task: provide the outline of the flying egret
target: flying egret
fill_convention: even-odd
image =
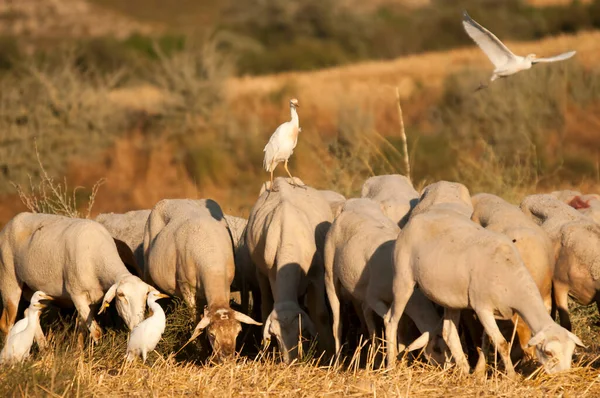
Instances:
[[[52,298],[41,291],[36,291],[31,299],[29,307],[25,310],[25,314],[24,318],[15,323],[9,332],[7,336],[5,345],[0,353],[0,363],[11,362],[19,362],[25,360],[29,355],[31,347],[33,343],[36,332],[39,327],[39,320],[40,310],[46,306],[39,301],[44,300],[52,300]]]
[[[148,294],[147,300],[147,304],[151,311],[151,315],[139,324],[131,331],[127,347],[127,353],[126,358],[127,362],[131,362],[137,357],[141,355],[144,363],[147,357],[147,353],[153,351],[160,340],[166,325],[166,321],[165,314],[162,308],[156,301],[161,298],[168,298],[169,296],[154,290]]]
[[[564,60],[572,57],[577,51],[571,51],[547,58],[536,58],[536,54],[529,54],[524,57],[513,54],[495,35],[475,21],[464,10],[463,17],[463,25],[466,32],[488,57],[495,67],[492,75],[489,81],[493,81],[500,77],[506,77],[523,70],[529,69],[534,65],[541,62],[552,62]],[[479,88],[484,88],[488,86],[481,84]]]
[[[263,164],[266,171],[271,173],[271,189],[273,189],[273,172],[279,163],[284,162],[284,166],[286,171],[292,180],[292,184],[296,185],[288,168],[288,160],[297,144],[298,134],[302,130],[299,126],[299,120],[296,108],[299,108],[298,100],[294,98],[290,100],[291,120],[280,125],[270,138],[264,149],[265,154]]]

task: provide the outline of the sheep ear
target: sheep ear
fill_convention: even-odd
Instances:
[[[102,314],[105,310],[105,309],[109,307],[111,301],[114,299],[118,285],[118,283],[116,283],[111,286],[104,296],[102,304],[98,314]]]
[[[271,337],[270,327],[272,322],[271,317],[272,313],[271,313],[266,320],[264,325],[263,332],[263,343],[267,341],[270,341]]]
[[[234,317],[237,321],[248,324],[254,325],[258,325],[259,326],[263,324],[259,322],[257,322],[250,317],[244,314],[237,311],[234,311]]]
[[[528,347],[532,347],[536,346],[542,342],[546,339],[546,336],[544,330],[543,330],[539,332],[530,339],[527,345]]]
[[[576,345],[580,347],[587,348],[580,339],[580,338],[571,332],[567,331],[570,338],[574,341]]]
[[[415,350],[419,350],[426,346],[428,344],[429,340],[429,332],[424,332],[422,335],[415,340],[407,347],[407,351],[410,352]]]
[[[208,316],[204,316],[195,328],[192,335],[188,341],[188,342],[193,340],[199,336],[202,332],[210,323],[210,317]]]

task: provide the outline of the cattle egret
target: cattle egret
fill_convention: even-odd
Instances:
[[[147,304],[151,311],[151,316],[140,323],[132,330],[128,341],[126,358],[127,362],[131,362],[137,357],[141,355],[144,363],[147,357],[147,353],[154,350],[160,339],[164,331],[166,324],[166,320],[164,312],[162,308],[156,301],[161,298],[166,298],[170,296],[160,293],[154,289],[148,295],[147,300]]]
[[[30,350],[33,343],[36,332],[39,327],[39,320],[40,310],[46,306],[39,301],[44,300],[52,300],[52,298],[41,291],[36,291],[32,297],[29,307],[25,310],[25,314],[24,318],[20,320],[12,327],[7,336],[5,345],[0,353],[0,363],[13,362],[19,362],[24,360],[29,357]]]
[[[288,168],[288,160],[297,144],[298,134],[301,130],[299,126],[299,120],[296,108],[300,107],[296,98],[290,100],[290,104],[291,120],[280,125],[270,138],[263,151],[265,152],[263,165],[266,171],[270,173],[271,189],[273,189],[273,173],[276,167],[279,163],[284,162],[284,166],[286,171],[292,180],[292,184],[296,185]]]
[[[465,10],[463,16],[463,25],[466,32],[488,57],[495,67],[492,75],[489,81],[493,81],[500,77],[506,77],[523,70],[529,69],[534,65],[541,62],[552,62],[564,60],[572,57],[577,51],[571,51],[547,58],[536,58],[536,54],[529,54],[524,57],[513,54],[495,35],[472,19]],[[480,88],[488,87],[481,84]]]

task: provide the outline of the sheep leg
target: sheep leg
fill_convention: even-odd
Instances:
[[[460,319],[460,310],[445,308],[443,320],[443,330],[442,335],[459,369],[465,374],[469,374],[469,365],[463,350],[458,333],[457,325]]]
[[[506,369],[507,375],[510,378],[514,378],[515,372],[510,355],[509,346],[498,327],[496,321],[492,312],[486,311],[479,311],[475,310],[487,334],[492,340],[501,356]]]
[[[102,333],[101,329],[93,318],[93,314],[90,308],[90,304],[85,294],[80,296],[73,296],[71,297],[75,307],[77,310],[81,318],[85,322],[88,329],[94,342],[98,342],[100,340]]]
[[[274,302],[273,301],[273,296],[271,290],[271,286],[268,277],[257,271],[257,278],[259,285],[261,296],[261,316],[263,324],[265,323],[268,317],[273,309]]]
[[[568,285],[554,282],[554,294],[556,305],[559,315],[560,321],[560,325],[569,331],[573,330],[570,320],[568,305],[568,295],[569,289]]]
[[[4,280],[0,279],[2,285],[0,290],[2,298],[2,313],[0,317],[0,329],[6,336],[14,324],[16,320],[19,302],[22,292],[22,288],[15,280],[12,284],[9,280]]]
[[[335,352],[338,353],[340,352],[341,345],[340,341],[342,332],[342,325],[340,319],[340,302],[334,282],[332,272],[328,271],[325,274],[325,288],[327,296],[332,312],[332,316],[333,320],[332,329],[334,339],[335,347]]]
[[[384,319],[386,324],[385,328],[387,359],[387,367],[390,368],[394,367],[397,355],[397,338],[398,324],[408,302],[414,291],[415,283],[413,279],[404,277],[404,275],[398,275],[394,277],[394,285],[393,289],[394,295],[394,300],[389,310],[386,314]]]
[[[318,343],[322,348],[322,350],[332,355],[335,344],[333,341],[333,336],[329,329],[330,321],[325,296],[325,288],[324,277],[313,279],[312,283],[309,283],[307,290],[307,301],[310,318],[316,325],[318,336]]]
[[[374,316],[375,313],[367,303],[362,303],[362,311],[365,322],[368,332],[369,337],[374,343],[376,336],[376,326]]]

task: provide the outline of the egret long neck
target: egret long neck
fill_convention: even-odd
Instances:
[[[297,112],[295,107],[294,106],[290,106],[291,115],[291,119],[292,123],[294,123],[295,126],[299,126],[299,120]]]
[[[29,309],[27,315],[27,325],[24,331],[27,335],[29,335],[33,336],[35,333],[36,328],[39,321],[39,310],[35,309]]]

